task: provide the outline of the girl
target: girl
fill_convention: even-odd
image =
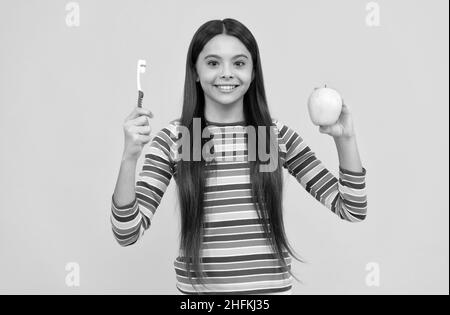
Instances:
[[[150,226],[154,214],[172,177],[176,180],[181,214],[180,254],[174,261],[178,291],[188,294],[292,294],[291,256],[300,261],[289,244],[284,231],[282,205],[282,168],[277,166],[274,171],[262,172],[259,166],[264,164],[260,159],[250,160],[248,128],[266,127],[262,134],[256,133],[257,142],[276,149],[277,165],[287,169],[307,192],[342,219],[357,223],[365,219],[367,207],[365,188],[366,169],[361,166],[349,109],[345,105],[337,124],[327,127],[320,127],[320,131],[335,138],[339,157],[339,179],[335,178],[316,157],[304,141],[295,131],[271,117],[267,104],[258,45],[250,31],[241,23],[233,19],[208,21],[199,28],[191,41],[187,55],[184,99],[181,118],[172,121],[151,139],[148,119],[154,115],[145,108],[135,108],[124,123],[125,144],[119,174],[111,204],[111,222],[114,235],[118,243],[123,246],[134,244]],[[138,179],[135,184],[135,168],[143,146],[150,142],[148,152]],[[206,139],[196,137],[194,122],[198,120],[210,136],[211,150],[206,146]],[[193,156],[198,154],[198,140],[204,149],[199,160]],[[189,150],[188,159],[180,159],[183,150]],[[180,146],[181,134],[189,137],[184,143]],[[213,154],[213,160],[204,158],[209,154]]]

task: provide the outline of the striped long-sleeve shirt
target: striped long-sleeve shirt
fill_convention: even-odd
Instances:
[[[183,262],[184,257],[178,256],[174,262],[178,290],[183,293],[192,294],[199,292],[210,294],[230,293],[261,294],[291,294],[293,281],[288,271],[291,266],[291,258],[287,251],[283,252],[287,263],[287,268],[278,260],[270,245],[257,214],[256,206],[252,201],[251,194],[250,169],[247,150],[248,140],[244,121],[230,124],[209,123],[207,127],[213,136],[214,149],[217,153],[214,160],[214,171],[208,172],[204,200],[204,224],[201,253],[201,262],[207,276],[204,280],[206,287],[188,282],[187,273]],[[339,178],[335,177],[315,155],[297,132],[276,120],[273,120],[278,140],[280,158],[282,165],[301,185],[313,197],[343,220],[358,222],[365,219],[367,208],[367,199],[365,185],[366,168],[359,172],[354,172],[339,167]],[[152,140],[135,187],[136,199],[128,205],[118,207],[112,195],[111,210],[111,220],[114,236],[120,245],[127,246],[136,242],[150,226],[156,210],[173,176],[176,176],[176,163],[181,159],[176,142],[180,124],[179,120],[174,120],[156,134]],[[232,161],[230,155],[236,157]]]

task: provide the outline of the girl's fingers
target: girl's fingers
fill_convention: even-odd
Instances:
[[[151,118],[153,118],[153,113],[148,109],[141,107],[137,107],[127,116],[126,120],[132,120],[142,115],[146,115],[150,117]]]
[[[152,130],[150,125],[143,126],[139,126],[133,125],[127,129],[130,134],[139,135],[150,135]]]
[[[151,141],[152,139],[152,137],[147,135],[138,135],[138,141],[143,144],[145,144]]]
[[[142,126],[136,127],[134,128],[137,133],[143,135],[150,135],[151,131],[151,127],[148,125],[146,126]]]
[[[350,111],[350,109],[348,105],[344,103],[344,101],[343,99],[342,108],[343,106],[343,110],[345,113],[349,113]]]
[[[148,122],[149,116],[143,115],[131,120],[130,119],[130,124],[136,126],[144,126],[149,125],[149,120]]]

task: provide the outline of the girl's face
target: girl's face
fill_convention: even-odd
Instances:
[[[242,100],[252,81],[254,76],[253,67],[253,62],[250,53],[240,40],[233,36],[221,34],[212,38],[204,47],[199,55],[196,63],[197,79],[201,85],[205,95],[205,101],[213,102],[224,105],[233,104]]]

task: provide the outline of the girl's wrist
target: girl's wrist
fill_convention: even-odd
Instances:
[[[340,143],[351,142],[356,140],[356,136],[353,132],[353,134],[344,136],[337,137],[333,137],[333,138],[337,144],[338,142]]]
[[[131,155],[125,154],[125,152],[122,156],[122,158],[121,162],[127,164],[136,164],[138,160],[138,157]]]

